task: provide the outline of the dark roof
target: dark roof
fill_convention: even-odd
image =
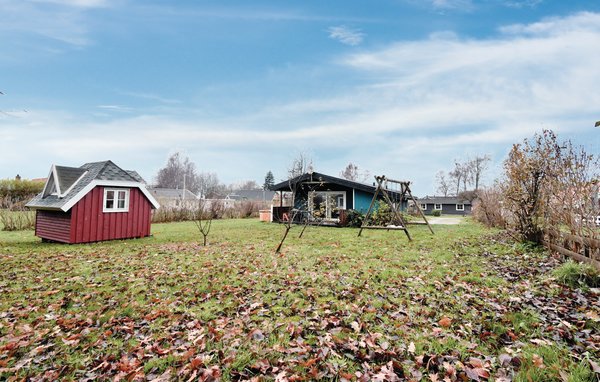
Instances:
[[[233,200],[244,200],[261,201],[265,200],[267,201],[271,201],[275,195],[275,191],[265,190],[235,190],[226,197]]]
[[[96,180],[115,181],[121,181],[139,183],[143,186],[136,178],[116,165],[111,160],[106,161],[87,163],[79,167],[52,166],[51,172],[44,189],[46,191],[39,194],[26,204],[26,207],[52,209],[61,209],[66,205],[85,188],[92,182]],[[48,189],[52,190],[52,186],[56,183],[59,183],[62,195],[52,194]],[[62,185],[68,185],[72,186],[68,193],[64,194],[68,189]],[[78,179],[72,179],[79,173]]]
[[[148,189],[156,198],[173,199],[183,199],[183,189],[156,188],[152,188]],[[186,189],[185,192],[185,198],[191,200],[197,199],[197,196],[190,191]]]
[[[464,198],[453,196],[446,197],[444,196],[425,196],[425,197],[417,199],[418,203],[441,204],[469,204],[467,205],[473,204],[469,200]]]
[[[125,170],[127,173],[139,182],[146,184],[146,182],[137,171],[133,170]]]
[[[324,184],[333,184],[355,189],[374,194],[376,190],[376,186],[357,182],[335,177],[320,173],[315,172],[311,173],[306,173],[296,177],[287,181],[284,181],[274,185],[270,190],[277,191],[291,191],[291,185],[304,183],[307,182],[321,182]],[[395,197],[399,195],[399,192],[388,190],[388,193]]]

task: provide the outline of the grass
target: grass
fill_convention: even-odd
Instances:
[[[154,224],[150,238],[79,245],[44,244],[30,232],[0,232],[0,379],[13,375],[63,380],[128,378],[136,380],[165,374],[174,380],[210,373],[225,380],[247,379],[260,375],[272,380],[278,375],[308,379],[356,379],[358,374],[373,378],[391,366],[397,374],[416,372],[464,380],[480,358],[491,379],[505,372],[523,380],[560,380],[563,373],[573,380],[594,380],[585,357],[597,357],[597,337],[572,345],[578,325],[597,331],[598,306],[561,307],[567,311],[558,321],[542,308],[565,299],[566,293],[583,293],[555,283],[550,275],[557,264],[543,251],[518,245],[468,220],[457,226],[436,226],[434,236],[422,225],[410,229],[415,239],[409,243],[402,232],[365,231],[359,239],[356,229],[309,227],[301,240],[293,228],[281,254],[274,253],[284,227],[251,220],[215,220],[207,248],[199,244],[201,238],[193,223]],[[500,355],[507,353],[520,361],[502,366]],[[533,360],[533,353],[544,359],[544,368]],[[556,339],[566,331],[571,337]]]

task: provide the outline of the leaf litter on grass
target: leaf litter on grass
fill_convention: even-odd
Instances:
[[[7,379],[54,380],[273,380],[286,381],[323,379],[401,381],[418,380],[461,381],[560,379],[580,369],[593,379],[599,353],[598,296],[593,290],[572,289],[557,283],[548,274],[560,261],[540,251],[525,251],[501,235],[473,225],[453,231],[445,227],[436,238],[418,230],[412,243],[386,233],[370,233],[369,238],[357,239],[354,230],[322,228],[311,229],[307,239],[291,240],[283,254],[272,253],[278,234],[277,225],[255,226],[251,220],[219,224],[230,229],[206,248],[193,241],[141,241],[134,244],[102,243],[90,246],[2,246],[0,254],[4,266],[0,272],[0,376]],[[182,223],[161,229],[194,229]],[[255,228],[262,240],[256,241],[250,233]]]

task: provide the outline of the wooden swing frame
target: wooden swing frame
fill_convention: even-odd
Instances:
[[[435,234],[425,215],[412,194],[409,181],[400,181],[388,178],[384,175],[380,176],[375,176],[377,183],[377,187],[370,205],[357,236],[361,236],[363,229],[375,229],[396,230],[403,230],[410,242],[412,238],[407,228],[408,222],[402,216],[396,204],[392,201],[389,192],[399,193],[388,188],[388,184],[396,185],[400,191],[400,204],[406,198],[410,198],[415,204],[415,206],[432,234]],[[386,226],[373,226],[369,225],[370,220],[373,213],[375,204],[380,193],[383,199],[389,206],[392,212],[394,225]]]

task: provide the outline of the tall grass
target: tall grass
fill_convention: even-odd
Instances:
[[[2,209],[0,212],[0,226],[3,231],[14,231],[29,230],[35,228],[35,211],[13,211]]]

